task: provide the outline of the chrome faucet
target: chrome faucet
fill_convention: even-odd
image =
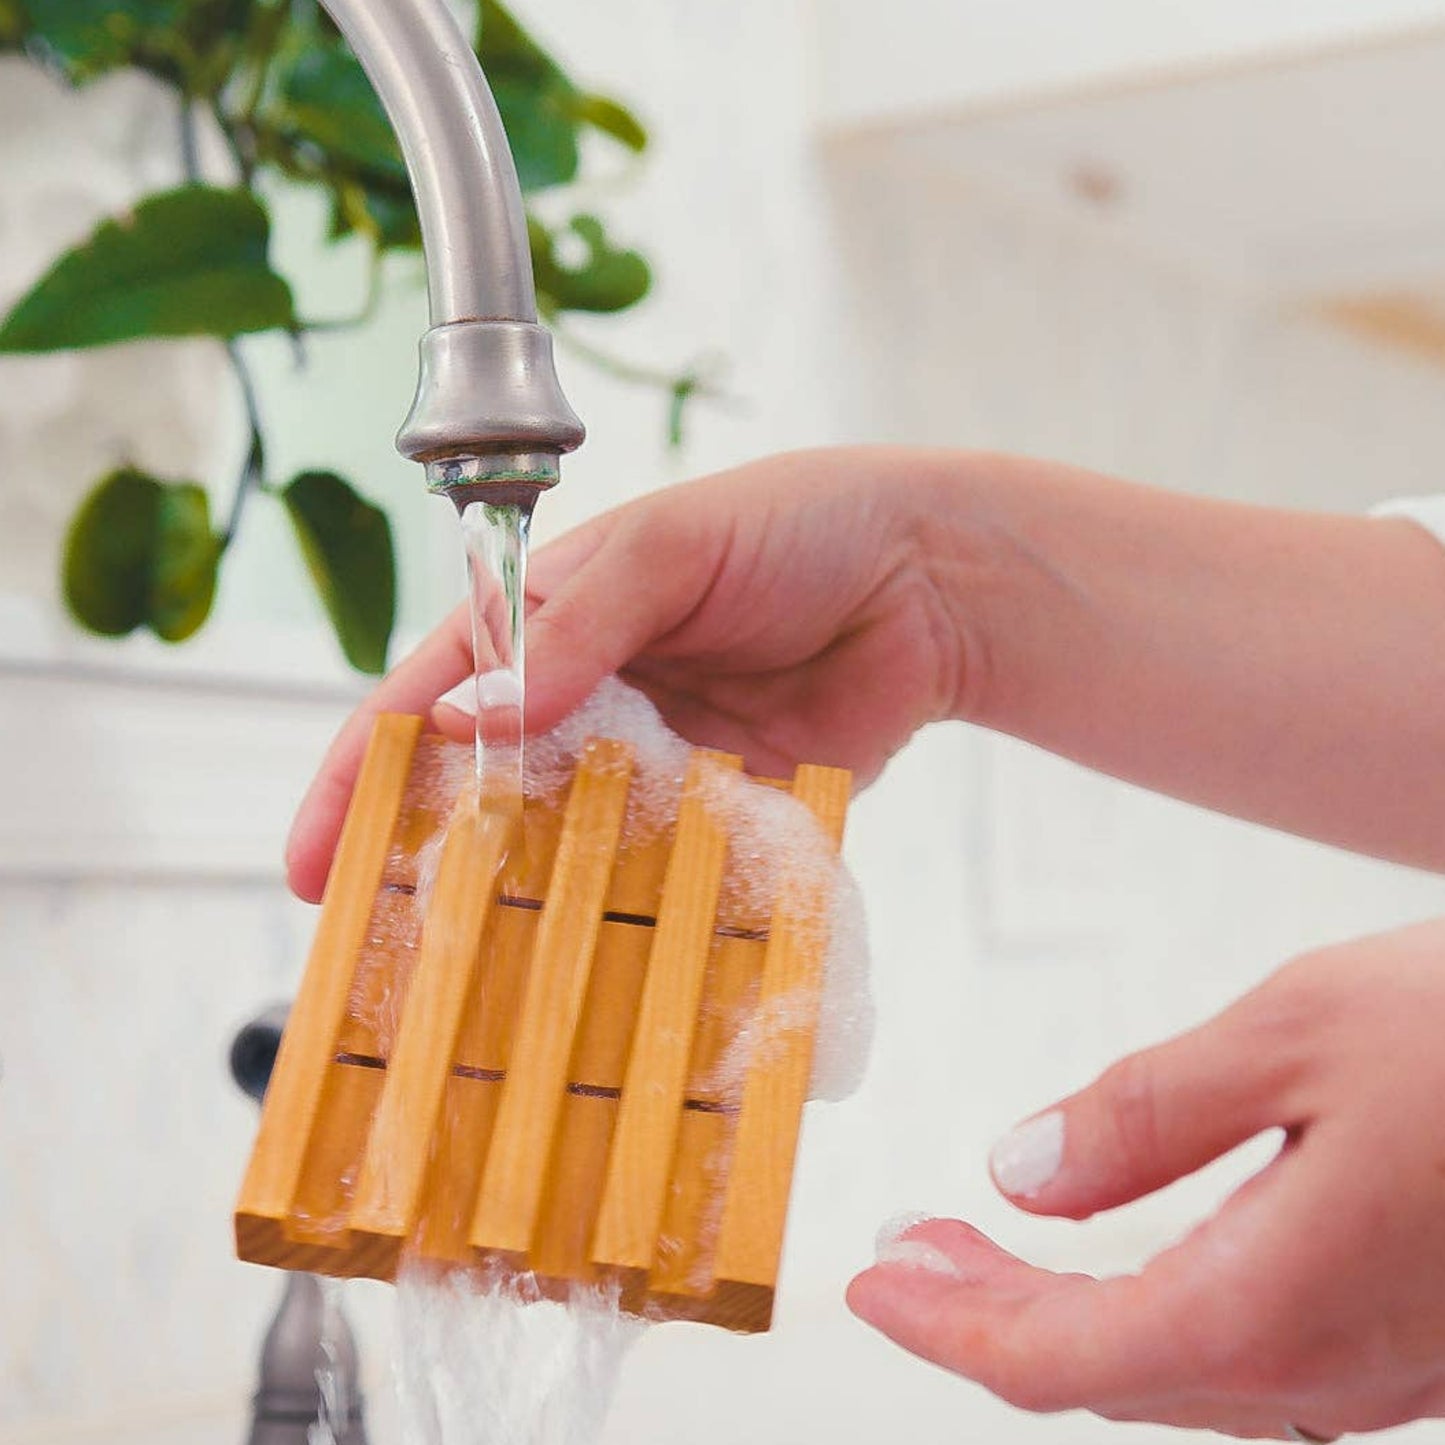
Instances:
[[[322,0],[365,70],[397,134],[414,192],[426,258],[431,326],[420,342],[420,377],[415,400],[397,438],[398,451],[425,466],[429,489],[451,497],[460,510],[473,500],[530,504],[559,478],[559,457],[580,445],[585,430],[563,395],[555,370],[551,335],[539,325],[525,214],[515,167],[495,102],[471,45],[445,0]]]

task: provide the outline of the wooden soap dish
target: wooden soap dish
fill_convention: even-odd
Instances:
[[[444,780],[471,751],[422,733],[419,718],[387,715],[377,721],[336,855],[308,965],[284,1033],[235,1217],[238,1254],[254,1262],[333,1275],[393,1279],[403,1259],[436,1267],[531,1270],[546,1293],[563,1296],[572,1282],[615,1282],[625,1309],[655,1318],[690,1318],[749,1332],[769,1327],[801,1114],[808,1089],[827,940],[830,870],[806,869],[773,880],[771,917],[732,886],[718,778],[741,767],[737,757],[694,751],[673,821],[636,845],[620,848],[634,761],[626,744],[596,739],[583,748],[563,801],[527,805],[522,828],[453,798]],[[845,770],[802,765],[788,787],[838,847],[851,785]],[[415,901],[423,844],[445,830],[424,919]],[[767,1019],[784,1020],[750,1056],[745,1045]]]

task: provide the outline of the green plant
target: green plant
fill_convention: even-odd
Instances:
[[[254,496],[270,496],[284,506],[345,656],[360,671],[383,671],[395,612],[395,563],[387,514],[332,472],[306,472],[281,485],[268,477],[262,422],[239,337],[280,328],[302,342],[308,332],[362,323],[376,304],[384,254],[420,248],[419,229],[399,148],[364,73],[314,0],[0,0],[0,50],[20,51],[78,86],[120,67],[139,67],[176,90],[181,186],[148,197],[58,259],[0,323],[0,352],[43,352],[159,337],[211,336],[224,342],[248,419],[249,440],[228,517],[215,526],[206,490],[192,481],[152,477],[123,465],[96,483],[70,524],[62,569],[66,604],[84,628],[121,636],[143,625],[170,642],[190,637],[208,616],[219,567]],[[614,99],[582,89],[497,0],[480,0],[474,40],[507,128],[524,194],[565,190],[579,176],[581,136],[596,131],[632,153],[645,151],[649,137],[633,113]],[[290,284],[270,266],[267,184],[277,177],[324,192],[330,203],[330,239],[359,235],[369,246],[371,277],[365,304],[353,322],[310,323],[299,313]],[[582,211],[553,226],[529,209],[528,223],[540,311],[566,341],[565,314],[625,312],[648,294],[652,276],[643,254],[613,242],[601,217]],[[669,432],[676,443],[683,404],[700,388],[696,373],[672,375],[630,365],[577,343],[588,359],[627,379],[660,386],[669,397]],[[206,183],[197,160],[197,125],[210,120],[227,144],[235,177],[228,186]]]

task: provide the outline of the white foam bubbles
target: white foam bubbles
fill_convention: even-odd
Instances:
[[[965,1272],[939,1247],[926,1240],[907,1237],[910,1231],[934,1218],[923,1213],[904,1213],[886,1221],[879,1229],[875,1244],[876,1264],[904,1267],[961,1281],[966,1278]]]
[[[816,920],[827,932],[825,968],[814,1049],[810,1098],[837,1101],[855,1092],[865,1072],[875,1019],[869,983],[866,922],[859,889],[810,811],[786,792],[730,772],[717,772],[708,784],[708,808],[727,834],[728,862],[722,907],[763,920],[772,914],[779,884],[786,879],[792,899],[813,893],[827,899],[827,918]],[[675,817],[692,748],[669,728],[646,695],[611,677],[579,708],[550,733],[529,743],[526,756],[528,795],[554,797],[570,778],[578,754],[588,738],[603,737],[628,743],[634,754],[634,770],[623,847],[652,838]],[[780,998],[743,1028],[712,1083],[730,1095],[740,1086],[750,1062],[806,1018],[809,1000]]]
[[[657,834],[675,814],[690,753],[689,745],[669,730],[656,709],[642,693],[610,677],[583,704],[548,733],[529,741],[525,752],[526,790],[529,797],[554,798],[570,778],[581,750],[589,738],[600,737],[628,743],[634,755],[634,769],[625,830],[635,841]]]

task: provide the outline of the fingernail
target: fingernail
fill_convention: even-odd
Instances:
[[[478,706],[477,684],[474,677],[468,676],[436,700],[437,704],[448,706],[469,715],[475,716]]]
[[[1065,1128],[1064,1114],[1059,1110],[1053,1110],[1018,1126],[995,1145],[990,1155],[990,1168],[995,1181],[1004,1194],[1029,1198],[1054,1179],[1062,1160]]]

